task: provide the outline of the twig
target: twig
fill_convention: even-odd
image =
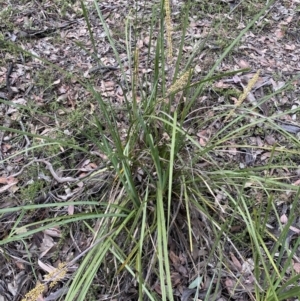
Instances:
[[[26,155],[27,156],[28,156],[28,152],[27,149],[29,145],[30,147],[30,143],[31,144],[29,139],[27,135],[25,133],[25,128],[23,122],[20,120],[19,122],[23,132],[24,132],[24,136],[26,141],[26,145],[25,147],[26,153],[25,151]]]
[[[58,183],[75,182],[77,182],[82,181],[88,177],[93,176],[99,173],[108,169],[109,168],[105,167],[100,169],[90,171],[88,174],[83,177],[76,178],[70,177],[59,177],[56,172],[56,170],[55,172],[51,163],[43,159],[36,159],[33,161],[37,162],[41,162],[45,164],[49,170],[51,174]]]
[[[25,168],[29,166],[36,161],[34,161],[34,160],[30,162],[22,167],[20,171],[12,175],[10,175],[8,176],[14,178],[21,174]]]
[[[11,90],[10,76],[13,70],[13,63],[10,63],[9,67],[7,71],[6,78],[6,86],[8,93],[7,92],[7,97],[10,101],[11,100],[13,96],[13,92],[14,93],[12,89]]]
[[[117,66],[96,66],[89,70],[89,73],[97,73],[95,72],[105,73],[105,72],[113,70],[114,72],[114,70],[118,70],[121,69]]]
[[[3,160],[4,158],[2,151],[2,146],[5,133],[5,130],[1,131],[0,132],[0,160]],[[11,124],[11,120],[10,117],[5,114],[4,118],[4,122],[3,126],[7,128],[9,128]]]
[[[97,240],[91,245],[80,254],[71,261],[67,263],[68,268],[69,267],[71,266],[83,256],[91,249],[97,245],[101,242],[106,238],[112,234],[115,230],[114,228],[113,230],[103,236]]]
[[[75,182],[81,181],[79,180],[81,179],[70,177],[59,177],[56,172],[55,172],[51,163],[45,160],[41,159],[37,159],[33,160],[36,162],[41,162],[45,164],[49,170],[51,174],[58,183]]]
[[[73,242],[76,248],[79,252],[80,253],[83,251],[81,250],[76,242],[76,240],[75,240],[72,232],[72,228],[70,228],[70,235]]]

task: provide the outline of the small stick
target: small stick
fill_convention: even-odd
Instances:
[[[49,170],[51,174],[57,182],[61,183],[72,182],[76,182],[80,180],[78,178],[68,177],[59,177],[56,172],[55,172],[51,163],[45,160],[41,159],[36,159],[33,161],[37,162],[41,162],[45,164]]]

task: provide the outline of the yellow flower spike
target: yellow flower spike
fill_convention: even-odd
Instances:
[[[174,84],[169,87],[164,98],[159,98],[158,101],[160,102],[165,100],[170,96],[176,92],[181,90],[185,88],[188,82],[190,75],[193,71],[193,69],[190,69],[186,71],[180,78],[176,80]]]
[[[42,294],[45,288],[45,285],[41,283],[38,283],[35,288],[28,292],[22,300],[23,301],[36,301],[38,297],[38,296]]]
[[[67,272],[67,265],[65,262],[59,264],[58,267],[46,275],[45,278],[46,282],[50,282],[50,288],[54,287],[57,283],[59,281],[63,280]],[[38,283],[35,288],[28,292],[22,300],[23,301],[36,301],[39,295],[42,294],[45,288],[45,285],[41,283]]]
[[[238,101],[235,106],[229,113],[225,119],[224,122],[227,122],[229,118],[233,115],[236,109],[241,106],[241,105],[246,98],[248,94],[251,90],[254,85],[255,85],[259,78],[260,70],[258,70],[251,80],[249,82],[246,87],[245,87],[243,92],[239,97]]]
[[[50,287],[54,287],[57,283],[59,281],[63,279],[64,279],[65,275],[66,275],[67,271],[66,263],[59,263],[58,268],[55,269],[47,275],[45,276],[45,280],[51,281],[50,282]]]
[[[188,82],[189,77],[193,70],[189,69],[177,80],[175,82],[167,91],[167,95],[169,96],[177,91],[181,90],[185,87]]]
[[[169,60],[171,61],[173,55],[172,42],[172,26],[171,17],[170,4],[169,0],[165,0],[165,10],[166,14],[165,19],[166,27],[167,41],[168,55],[167,55]]]

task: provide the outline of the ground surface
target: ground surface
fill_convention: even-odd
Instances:
[[[9,130],[0,130],[0,175],[1,209],[37,204],[45,204],[53,202],[98,199],[105,178],[83,184],[77,180],[103,167],[108,159],[83,134],[94,131],[95,116],[101,117],[101,111],[91,92],[84,88],[84,84],[90,83],[100,95],[116,109],[124,107],[132,92],[131,88],[133,57],[128,58],[125,30],[127,25],[135,28],[129,41],[139,49],[138,75],[148,92],[152,88],[148,80],[153,72],[154,45],[149,53],[149,43],[157,38],[155,31],[150,33],[151,16],[158,7],[156,1],[100,1],[99,7],[108,26],[121,59],[122,71],[91,0],[85,1],[89,22],[88,26],[79,1],[13,1],[8,4],[0,4],[0,28],[1,32],[0,69],[1,125]],[[280,116],[276,122],[278,127],[287,131],[294,140],[300,130],[299,103],[300,46],[300,2],[291,0],[275,2],[245,35],[218,67],[218,73],[246,68],[250,71],[216,80],[207,86],[205,95],[200,98],[193,109],[191,135],[204,147],[220,128],[222,124],[213,116],[229,110],[227,106],[236,103],[239,95],[257,71],[261,69],[260,77],[245,101],[246,106],[256,106],[258,111],[268,118],[275,112]],[[0,240],[6,242],[0,246],[0,300],[21,300],[24,296],[48,270],[44,263],[52,266],[73,259],[90,246],[92,240],[86,226],[75,222],[70,226],[47,229],[27,237],[25,241],[9,241],[12,231],[17,234],[29,230],[26,225],[63,215],[71,215],[77,210],[89,210],[83,206],[78,209],[71,206],[56,209],[42,208],[37,210],[22,212],[0,212]],[[238,35],[264,4],[260,1],[242,1],[238,3],[227,1],[195,1],[190,12],[184,48],[183,61],[189,59],[196,44],[200,42],[202,49],[191,64],[194,69],[193,81],[204,77],[226,48]],[[220,148],[212,154],[221,166],[233,166],[244,168],[250,165],[263,169],[271,156],[281,164],[286,162],[284,157],[272,154],[272,146],[278,144],[289,149],[291,142],[271,130],[263,138],[260,131],[261,125],[257,124],[238,141],[232,136],[225,148]],[[185,212],[178,212],[176,227],[181,228],[183,237],[173,236],[169,245],[174,289],[174,295],[184,301],[196,291],[188,287],[190,282],[201,269],[207,250],[199,244],[198,253],[188,254],[184,251],[189,248],[178,244],[187,236],[184,218]],[[120,287],[114,288],[102,269],[94,280],[90,300],[137,300],[135,286],[130,280],[118,279]],[[185,4],[174,0],[171,7],[174,30],[173,38],[175,57],[181,38],[181,15]],[[273,170],[277,177],[290,184],[299,185],[299,174],[287,170]],[[276,194],[276,204],[283,216],[285,211],[284,203],[289,203],[294,197],[294,190]],[[126,139],[130,124],[121,108],[116,121],[122,139]],[[215,299],[229,300],[233,281],[226,277]],[[61,286],[53,290],[50,299],[50,289],[40,295],[39,300],[58,300],[65,293]],[[205,222],[192,217],[193,231],[196,239],[202,235],[198,230],[206,228]],[[239,261],[224,246],[224,253],[231,254],[229,270],[238,270]],[[298,150],[293,148],[295,155],[288,158],[288,165],[299,166]],[[212,280],[207,276],[199,299],[203,299]],[[249,196],[254,204],[260,202],[263,195],[250,191]],[[161,290],[158,284],[153,280],[152,287],[159,297]],[[279,94],[271,95],[288,83],[290,88]],[[68,150],[68,143],[82,148],[76,152]],[[201,127],[202,121],[207,119],[216,120],[208,126]],[[64,140],[64,146],[53,143],[48,138]],[[237,142],[247,145],[243,150],[234,147]],[[248,291],[253,291],[253,282],[248,278]],[[235,230],[238,236],[242,231],[242,226],[237,224]],[[96,231],[99,225],[95,222],[88,225]],[[206,242],[210,246],[211,233],[207,233]],[[244,296],[237,293],[233,298],[243,300]],[[221,191],[215,194],[221,201],[223,197]],[[246,248],[242,248],[244,258],[248,256]],[[27,54],[10,45],[12,44],[23,49]],[[188,261],[189,256],[193,257],[194,266]],[[222,270],[223,278],[231,273]],[[89,29],[93,32],[94,41],[90,38]],[[32,135],[22,135],[19,131],[24,131]],[[48,142],[46,146],[39,149],[39,145]],[[255,185],[249,181],[249,187]]]

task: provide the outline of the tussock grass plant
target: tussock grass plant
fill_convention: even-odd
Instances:
[[[88,300],[89,292],[94,285],[101,285],[103,295],[110,299],[132,295],[133,300],[179,300],[181,291],[189,288],[192,292],[193,299],[218,300],[223,289],[228,298],[242,296],[251,300],[285,300],[299,296],[298,282],[300,276],[291,268],[297,258],[296,252],[300,240],[290,241],[289,228],[296,218],[299,189],[274,170],[297,169],[295,165],[285,163],[294,155],[298,154],[299,141],[276,124],[273,117],[266,117],[251,108],[239,107],[257,78],[257,74],[241,96],[239,106],[214,107],[214,114],[210,117],[199,106],[198,99],[206,93],[205,86],[217,79],[238,73],[242,70],[220,73],[216,72],[218,66],[251,27],[273,2],[258,13],[224,51],[214,65],[201,80],[195,78],[193,72],[193,60],[183,60],[183,50],[188,22],[190,1],[187,1],[180,42],[174,47],[169,1],[160,2],[160,15],[151,20],[150,39],[148,47],[148,65],[152,64],[153,72],[146,78],[140,77],[138,70],[140,58],[138,48],[132,45],[133,36],[139,36],[131,24],[131,17],[126,20],[125,32],[128,60],[131,66],[131,83],[124,86],[125,104],[115,105],[104,99],[90,82],[77,78],[98,104],[101,114],[94,114],[91,128],[84,132],[87,143],[95,146],[106,159],[106,168],[102,169],[103,177],[98,180],[107,182],[95,201],[82,198],[73,202],[57,202],[0,209],[0,214],[21,213],[9,233],[0,243],[2,247],[12,242],[25,243],[33,234],[52,227],[72,223],[84,223],[92,240],[91,246],[79,260],[75,271],[66,263],[72,276],[67,279],[61,277],[56,280],[68,288],[64,301]],[[266,146],[259,148],[271,151],[271,158],[266,166],[241,166],[238,162],[225,156],[231,147],[237,150],[260,149],[246,142],[250,130],[263,123],[269,124],[267,129],[279,132],[286,142],[293,146],[288,149],[280,145]],[[71,216],[64,214],[27,224],[22,220],[25,214],[43,208],[67,207],[72,205],[81,206],[82,211]],[[35,146],[26,150],[35,153],[35,149],[53,143],[74,152],[88,153],[88,149],[77,144],[1,126],[0,129],[47,141],[41,146]],[[95,10],[124,77],[125,70],[114,39],[95,0]],[[288,222],[275,233],[276,226],[282,224],[277,204],[286,193],[293,199]],[[217,122],[221,125],[206,144],[200,144],[195,132]],[[172,252],[186,256],[182,261],[181,288],[176,287],[174,277],[178,274]],[[97,47],[89,18],[88,9],[82,0],[82,10],[87,24],[93,49],[97,54]],[[126,127],[121,129],[117,115],[121,109],[128,120]],[[146,79],[151,88],[144,89],[143,83]],[[151,50],[154,45],[155,52],[151,63]],[[282,154],[287,158],[285,162],[279,161]],[[239,228],[241,233],[234,233],[233,228]],[[97,226],[91,226],[90,222],[96,220]],[[156,4],[152,16],[158,12]],[[198,46],[192,56],[197,56]],[[126,94],[126,89],[131,89],[131,94]],[[155,31],[157,38],[152,40]]]

